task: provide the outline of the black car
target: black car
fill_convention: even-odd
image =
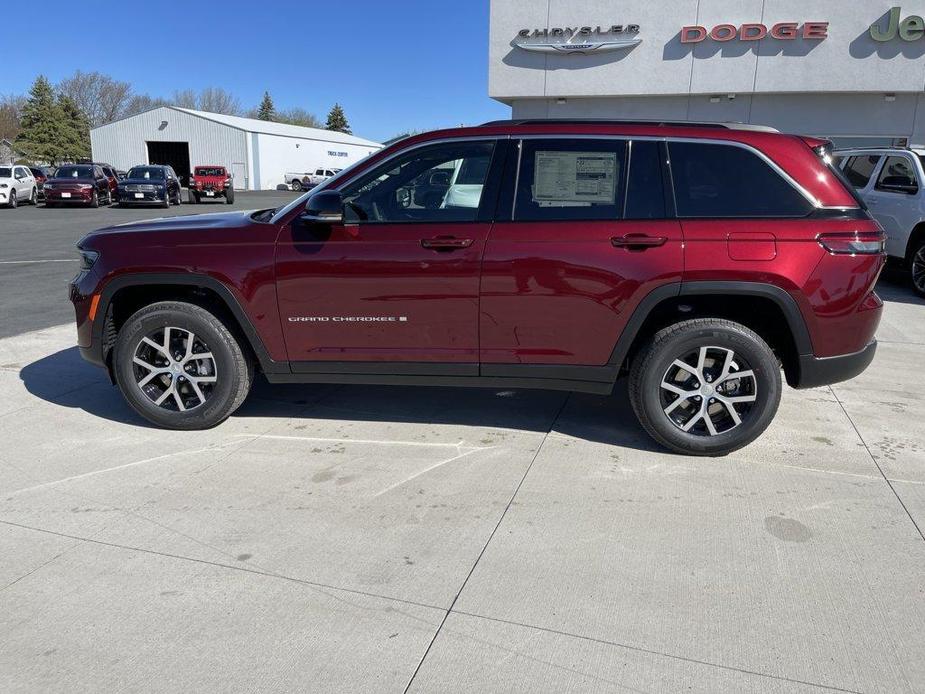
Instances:
[[[173,204],[182,204],[181,185],[179,179],[171,166],[163,165],[140,165],[131,168],[127,173],[124,179],[118,181],[117,194],[117,201],[119,205],[139,204],[158,204],[166,208]]]

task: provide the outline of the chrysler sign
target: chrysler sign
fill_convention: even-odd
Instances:
[[[580,54],[597,53],[629,48],[640,43],[638,24],[625,24],[606,27],[596,26],[557,27],[546,29],[521,29],[512,44],[526,51],[553,53],[576,53]]]

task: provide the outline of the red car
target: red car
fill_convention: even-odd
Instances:
[[[205,166],[196,166],[189,178],[188,201],[192,203],[200,203],[203,198],[224,198],[227,204],[234,204],[234,191],[232,178],[225,167],[212,165]]]
[[[96,231],[79,242],[84,268],[70,287],[83,357],[106,368],[132,407],[154,424],[177,429],[209,428],[225,419],[243,402],[257,369],[272,383],[328,382],[547,388],[609,394],[620,375],[628,374],[630,399],[641,424],[657,441],[676,452],[719,456],[752,442],[769,425],[779,405],[783,375],[793,388],[814,387],[854,377],[871,363],[882,305],[873,288],[884,262],[884,234],[830,160],[826,142],[748,126],[690,123],[507,121],[418,135],[383,149],[282,208],[140,222]],[[416,193],[437,178],[442,181],[440,199]]]
[[[108,177],[98,165],[88,164],[78,164],[76,165],[61,165],[56,171],[54,176],[46,180],[44,185],[45,205],[51,207],[61,204],[83,204],[98,208],[101,204],[108,205],[113,202],[113,196]]]

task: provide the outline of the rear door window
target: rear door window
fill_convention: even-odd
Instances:
[[[530,139],[522,141],[520,165],[513,218],[518,221],[608,220],[621,218],[623,210],[625,174],[626,142],[618,140],[580,140]]]
[[[689,218],[766,218],[807,216],[813,209],[811,202],[769,164],[755,153],[743,147],[732,145],[692,142],[669,142],[671,168],[678,216]]]
[[[863,155],[850,156],[845,163],[843,169],[845,176],[854,187],[860,189],[865,188],[868,184],[881,158],[879,154]]]
[[[886,159],[877,181],[876,189],[891,192],[899,192],[907,193],[915,192],[911,189],[918,187],[917,178],[913,168],[912,160],[903,156],[891,156]]]

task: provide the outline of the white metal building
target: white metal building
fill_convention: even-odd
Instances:
[[[235,189],[254,190],[275,189],[284,182],[284,173],[313,171],[318,168],[343,168],[382,148],[379,143],[333,131],[212,113],[170,106],[163,106],[95,128],[90,132],[93,161],[108,163],[123,171],[137,164],[170,164],[185,183],[192,166],[209,164],[226,166],[234,173]]]

